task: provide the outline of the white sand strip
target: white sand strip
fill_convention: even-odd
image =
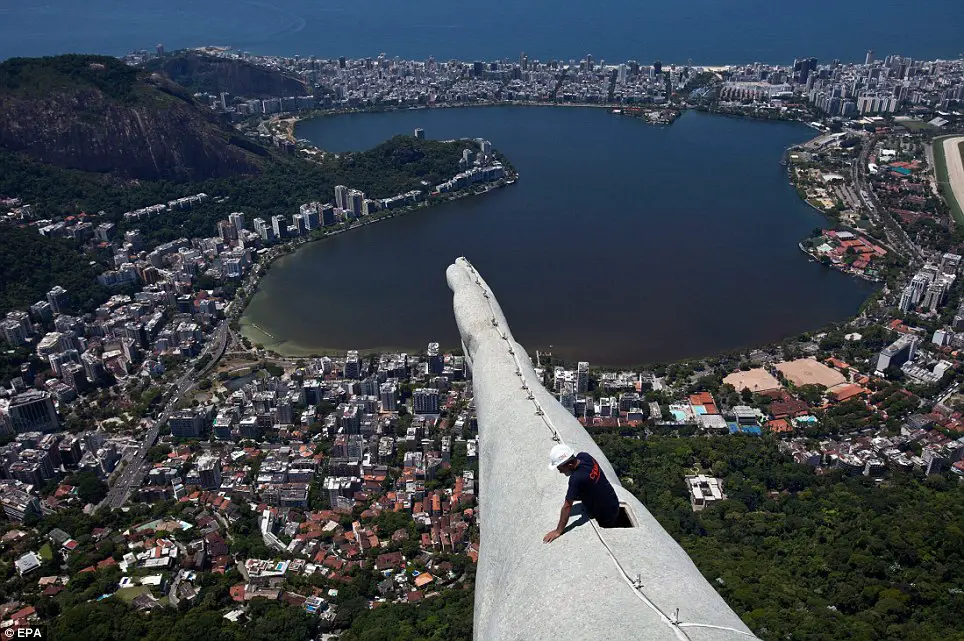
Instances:
[[[962,152],[960,146],[964,140],[964,136],[960,136],[947,139],[943,141],[943,148],[948,176],[948,180],[955,198],[960,209],[964,211],[964,159],[962,159]]]

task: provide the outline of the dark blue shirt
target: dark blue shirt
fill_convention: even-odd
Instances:
[[[588,514],[602,524],[607,525],[614,521],[618,513],[619,506],[617,497],[613,488],[596,460],[589,453],[581,452],[576,455],[579,464],[568,478],[568,489],[566,497],[567,501],[581,500]]]

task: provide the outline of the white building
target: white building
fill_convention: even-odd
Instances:
[[[694,476],[686,476],[685,478],[690,494],[691,504],[694,512],[702,511],[706,507],[727,498],[723,491],[723,480],[712,477],[708,477],[704,475],[696,475]]]

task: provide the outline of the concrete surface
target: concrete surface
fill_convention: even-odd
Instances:
[[[472,374],[479,426],[481,547],[475,590],[475,639],[482,641],[572,639],[734,641],[755,637],[698,571],[686,554],[635,497],[620,486],[612,467],[584,429],[539,383],[526,352],[513,338],[498,303],[485,281],[463,257],[447,268],[447,281],[454,294],[454,312]],[[549,545],[542,543],[543,536],[555,527],[566,489],[566,478],[547,465],[554,434],[577,450],[594,455],[639,524],[631,529],[600,529],[574,508],[568,532]]]

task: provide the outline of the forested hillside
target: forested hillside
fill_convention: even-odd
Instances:
[[[226,92],[233,96],[254,97],[274,97],[297,96],[309,94],[310,90],[302,81],[284,75],[279,71],[272,70],[241,60],[207,55],[200,52],[185,50],[154,59],[146,63],[145,68],[151,71],[160,71],[172,80],[193,92],[204,92],[215,95]]]
[[[259,172],[268,152],[243,140],[207,108],[197,104],[188,91],[161,75],[135,69],[114,58],[103,56],[67,55],[48,58],[15,58],[0,63],[0,110],[5,115],[0,122],[0,147],[56,166],[138,179],[192,181]]]
[[[934,475],[926,480],[896,474],[880,485],[863,476],[844,477],[836,473],[820,476],[779,453],[774,440],[745,437],[709,438],[652,437],[647,441],[604,435],[596,438],[622,478],[689,553],[704,575],[762,639],[923,641],[964,638],[964,517],[964,489],[956,480]],[[692,512],[682,477],[697,467],[722,479],[729,499],[698,514]]]
[[[22,229],[5,224],[0,231],[0,310],[22,309],[39,300],[46,300],[46,292],[58,284],[68,290],[72,308],[77,311],[88,310],[106,300],[108,296],[107,290],[96,282],[96,276],[106,268],[91,262],[91,258],[81,253],[73,242],[67,240],[51,239],[42,236],[34,229]]]
[[[464,143],[445,143],[398,136],[370,150],[329,158],[319,164],[297,158],[277,158],[260,175],[207,180],[199,183],[182,184],[166,181],[125,181],[116,177],[54,167],[17,154],[0,152],[0,196],[15,196],[32,205],[36,218],[57,218],[86,211],[90,215],[104,210],[104,215],[91,218],[93,222],[108,221],[117,224],[119,233],[131,228],[140,228],[149,243],[161,243],[180,237],[198,237],[216,234],[216,223],[234,211],[245,211],[249,221],[259,216],[266,218],[278,214],[290,217],[303,202],[332,200],[335,185],[344,184],[363,190],[371,197],[388,197],[414,189],[425,191],[456,173]],[[86,303],[105,297],[103,290],[93,280],[105,267],[90,267],[91,256],[83,254],[75,242],[41,238],[34,228],[19,229],[11,225],[0,225],[0,308],[0,312],[29,305],[56,283],[78,293],[78,309],[89,309]],[[213,197],[209,202],[193,209],[131,222],[123,220],[123,212],[203,191]]]

